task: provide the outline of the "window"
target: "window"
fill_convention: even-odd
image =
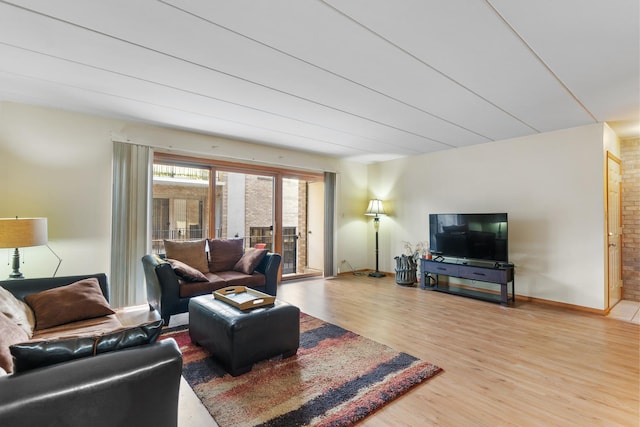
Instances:
[[[164,253],[164,239],[177,240],[190,240],[208,237],[209,211],[209,170],[195,167],[186,167],[164,164],[153,164],[153,200],[152,223],[152,245],[153,253]]]
[[[265,228],[273,230],[274,226],[274,177],[247,173],[237,172],[218,171],[217,174],[215,198],[216,204],[215,210],[216,238],[245,238],[245,247],[253,247],[250,237],[251,228]],[[274,250],[271,241],[267,249]]]

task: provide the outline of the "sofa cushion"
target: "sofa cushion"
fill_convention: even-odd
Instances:
[[[184,280],[190,282],[207,282],[207,277],[203,273],[196,269],[180,261],[169,258],[165,260],[170,263],[176,274],[178,276]]]
[[[64,338],[51,340],[31,341],[10,345],[10,351],[14,358],[14,372],[22,372],[32,369],[108,352],[115,351],[155,342],[162,331],[163,320],[158,320],[134,327],[122,329],[101,335]]]
[[[195,282],[179,281],[180,286],[179,291],[180,298],[194,297],[193,296],[203,295],[227,286],[226,282],[217,274],[210,273],[206,274],[207,282]]]
[[[255,269],[260,263],[268,251],[267,249],[259,249],[249,248],[242,256],[238,262],[234,265],[233,270],[239,272],[250,275],[254,272]]]
[[[57,326],[41,330],[36,330],[30,340],[46,340],[57,339],[62,337],[79,336],[87,336],[100,335],[117,330],[122,329],[124,324],[131,325],[136,323],[123,323],[118,316],[118,312],[116,309],[116,314],[104,316],[72,322]]]
[[[209,253],[209,272],[214,273],[233,270],[236,264],[241,258],[243,254],[243,239],[208,239]]]
[[[59,287],[26,296],[25,300],[34,311],[36,320],[35,331],[40,330],[75,321],[108,315],[115,313],[111,308],[103,295],[97,278],[87,278],[69,285]]]
[[[13,360],[10,351],[10,346],[21,342],[29,340],[29,336],[25,330],[19,326],[11,319],[2,313],[0,313],[0,368],[9,373],[13,372]]]
[[[224,272],[220,272],[216,273],[218,275],[226,282],[226,286],[245,286],[250,288],[255,287],[264,286],[266,283],[266,277],[262,274],[257,272],[252,275],[248,275],[240,272],[232,271],[228,271]]]
[[[204,239],[199,240],[187,241],[180,241],[164,240],[166,258],[177,260],[182,262],[194,268],[202,273],[208,273],[209,269],[206,252],[206,245],[207,241]]]
[[[24,302],[14,296],[11,292],[0,286],[0,311],[24,330],[31,338],[35,324],[35,316],[32,309]]]

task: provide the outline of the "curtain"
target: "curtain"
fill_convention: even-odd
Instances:
[[[324,247],[324,276],[327,277],[336,275],[334,259],[334,241],[335,219],[335,209],[336,175],[334,172],[324,172],[324,197],[325,201],[324,216],[324,226],[325,230]]]
[[[146,300],[145,282],[141,259],[150,249],[150,216],[153,150],[149,147],[114,141],[113,162],[112,222],[110,283],[111,287],[111,305],[117,307],[144,304]]]

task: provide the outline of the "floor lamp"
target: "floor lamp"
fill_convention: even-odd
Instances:
[[[374,216],[375,242],[376,268],[374,272],[370,272],[368,276],[378,278],[386,276],[385,274],[379,271],[379,243],[378,238],[379,226],[379,222],[380,216],[387,215],[384,211],[383,204],[381,200],[377,199],[371,199],[364,215],[370,216]]]

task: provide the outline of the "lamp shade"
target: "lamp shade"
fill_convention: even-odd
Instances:
[[[366,212],[365,210],[365,215],[370,216],[377,216],[386,215],[386,214],[384,210],[383,203],[381,200],[377,199],[372,199],[371,201],[370,199]]]
[[[47,232],[47,218],[0,218],[0,248],[18,248],[45,245],[48,243]]]

